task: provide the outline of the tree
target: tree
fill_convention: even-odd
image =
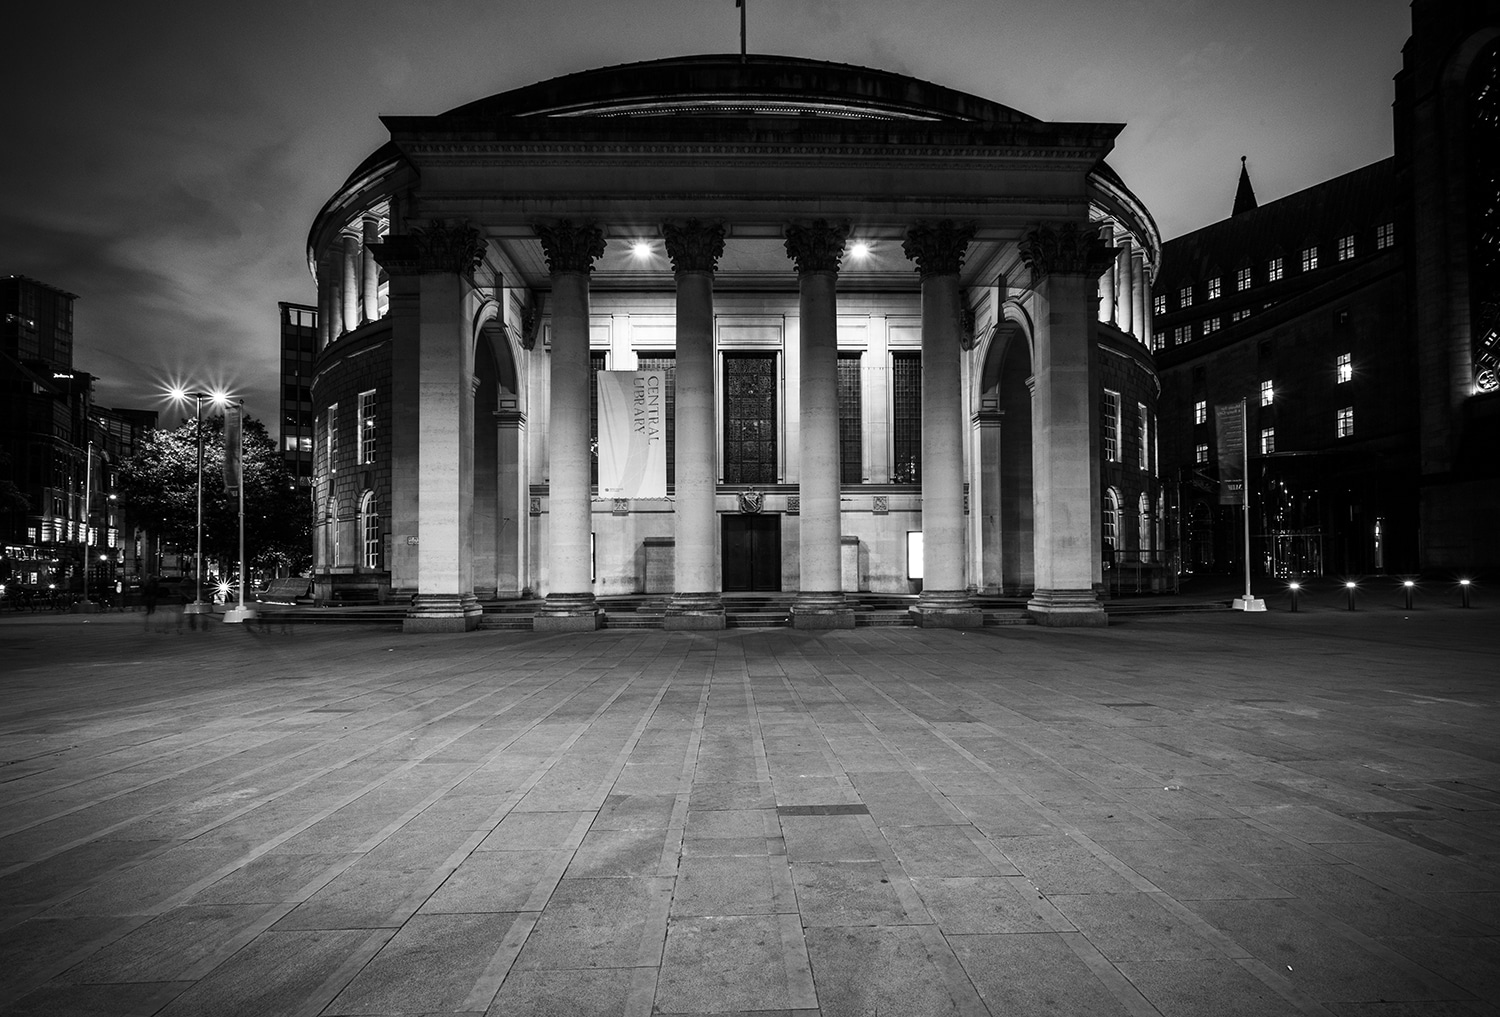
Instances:
[[[312,514],[310,502],[298,491],[263,423],[246,416],[243,431],[243,466],[245,489],[245,545],[249,568],[301,570],[311,564]],[[154,430],[120,470],[120,487],[128,514],[146,529],[186,550],[196,547],[197,447],[199,421],[187,420],[173,430]],[[238,497],[226,493],[223,481],[223,415],[202,419],[203,453],[203,547],[205,556],[226,563],[238,563]]]

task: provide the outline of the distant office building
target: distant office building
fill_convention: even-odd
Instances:
[[[300,489],[309,490],[313,472],[313,438],[314,422],[311,389],[314,374],[313,367],[318,348],[318,308],[283,301],[278,305],[281,354],[281,409],[279,447],[288,472]]]
[[[1260,206],[1244,166],[1231,217],[1165,243],[1153,294],[1156,362],[1161,376],[1162,465],[1181,502],[1169,523],[1188,569],[1230,571],[1244,564],[1237,511],[1218,507],[1215,406],[1246,401],[1254,569],[1282,576],[1473,569],[1500,565],[1500,551],[1491,517],[1500,503],[1500,378],[1500,182],[1500,3],[1418,1],[1395,92],[1395,156]]]
[[[155,412],[102,408],[93,402],[93,376],[73,368],[73,294],[22,275],[0,278],[0,450],[5,455],[0,464],[0,581],[45,588],[54,583],[61,589],[81,589],[83,568],[88,565],[91,593],[118,579],[133,578],[149,566],[150,552],[145,536],[129,526],[117,494],[118,467],[155,423]]]

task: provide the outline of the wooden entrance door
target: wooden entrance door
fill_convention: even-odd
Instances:
[[[775,591],[781,590],[780,545],[780,515],[722,515],[722,557],[723,591],[728,592]]]

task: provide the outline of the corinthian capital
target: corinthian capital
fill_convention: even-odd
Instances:
[[[957,274],[961,268],[968,245],[977,232],[977,226],[972,222],[956,224],[951,220],[943,220],[937,223],[918,222],[908,229],[903,245],[903,252],[907,258],[915,262],[921,278],[946,274]]]
[[[1079,228],[1074,222],[1056,224],[1043,223],[1026,233],[1019,245],[1019,255],[1038,281],[1051,274],[1077,274],[1098,275],[1111,265],[1118,250],[1104,244],[1094,231]]]
[[[667,252],[676,272],[712,272],[716,270],[718,260],[723,254],[725,243],[725,229],[722,223],[703,223],[696,219],[690,219],[681,224],[668,222],[660,226]]]
[[[486,243],[480,231],[463,222],[432,219],[426,227],[411,227],[407,234],[389,235],[383,243],[369,245],[369,251],[390,274],[450,273],[465,275],[473,272],[482,261],[486,252]]]
[[[792,223],[785,227],[785,247],[799,274],[818,271],[838,271],[850,227],[847,223],[830,224],[825,220],[819,219],[807,224]]]
[[[596,259],[603,255],[605,247],[605,241],[602,231],[592,222],[575,224],[569,220],[565,219],[554,223],[535,223],[532,227],[542,244],[549,271],[553,273],[568,272],[591,272]]]

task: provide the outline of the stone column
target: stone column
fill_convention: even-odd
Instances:
[[[1033,484],[1035,508],[1035,591],[1027,607],[1039,624],[1055,626],[1102,626],[1108,623],[1093,585],[1100,558],[1098,405],[1094,393],[1095,351],[1091,285],[1116,252],[1102,245],[1094,234],[1069,223],[1042,225],[1028,232],[1020,244],[1020,255],[1031,271],[1036,300],[1033,373]]]
[[[1099,278],[1099,321],[1112,324],[1115,319],[1115,268],[1113,261],[1103,272]],[[1106,225],[1100,228],[1100,236],[1107,244],[1113,240],[1113,225]]]
[[[1144,342],[1147,336],[1146,325],[1146,309],[1149,302],[1149,297],[1144,266],[1144,257],[1142,251],[1134,250],[1131,254],[1132,298],[1132,332],[1136,338]]]
[[[528,509],[522,462],[526,421],[525,414],[519,411],[517,398],[502,394],[494,418],[496,433],[498,524],[496,575],[496,594],[501,597],[518,597],[526,584],[523,576],[525,555],[524,542]]]
[[[336,320],[337,310],[336,260],[331,253],[325,252],[318,265],[318,303],[319,319],[318,330],[320,351],[337,338],[340,331]]]
[[[379,317],[377,296],[378,284],[378,266],[372,252],[372,246],[379,242],[378,231],[378,222],[372,217],[367,217],[363,220],[362,289],[362,304],[363,320],[367,322],[374,321]]]
[[[360,323],[359,310],[359,292],[357,278],[358,250],[359,242],[354,236],[346,234],[342,236],[342,324],[345,332],[351,332],[358,328]]]
[[[1134,288],[1131,257],[1132,243],[1128,235],[1121,234],[1118,241],[1120,245],[1116,257],[1117,284],[1116,289],[1116,325],[1122,332],[1133,332],[1133,300],[1132,295]]]
[[[920,626],[977,627],[984,623],[969,594],[966,570],[967,530],[964,511],[963,394],[961,381],[962,309],[959,288],[959,270],[976,226],[945,221],[934,224],[918,223],[909,229],[902,250],[916,264],[921,277],[922,343],[922,516],[924,559],[923,590],[911,611]]]
[[[593,592],[590,550],[592,527],[589,414],[589,278],[595,260],[602,255],[606,243],[601,230],[591,223],[577,224],[564,220],[551,224],[537,224],[534,229],[542,244],[551,278],[550,402],[546,437],[549,457],[549,493],[548,504],[549,592],[532,625],[538,631],[592,630],[600,626],[603,618]]]
[[[410,336],[398,335],[396,326],[411,324],[393,321],[393,404],[415,395],[416,420],[393,420],[393,432],[415,430],[415,450],[409,442],[398,447],[397,458],[415,451],[416,463],[394,462],[393,488],[404,478],[414,477],[420,506],[415,521],[417,590],[402,627],[409,632],[454,632],[477,628],[482,613],[473,592],[472,539],[474,388],[472,335],[462,306],[469,275],[483,258],[486,245],[479,231],[464,224],[434,220],[426,227],[415,227],[374,247],[374,254],[392,275],[416,278],[416,349],[410,349]],[[409,525],[400,489],[393,491],[393,529]]]
[[[849,229],[848,225],[816,220],[809,224],[787,225],[785,246],[799,273],[800,355],[799,404],[800,431],[799,452],[799,591],[791,612],[793,627],[808,629],[854,628],[854,612],[844,599],[841,560],[841,476],[839,450],[837,382],[837,276]]]
[[[661,228],[674,267],[676,283],[675,494],[675,530],[673,594],[665,610],[665,629],[723,629],[725,622],[718,557],[719,533],[715,500],[718,476],[715,434],[713,335],[713,275],[724,248],[724,226],[690,219],[683,224],[666,223]]]

